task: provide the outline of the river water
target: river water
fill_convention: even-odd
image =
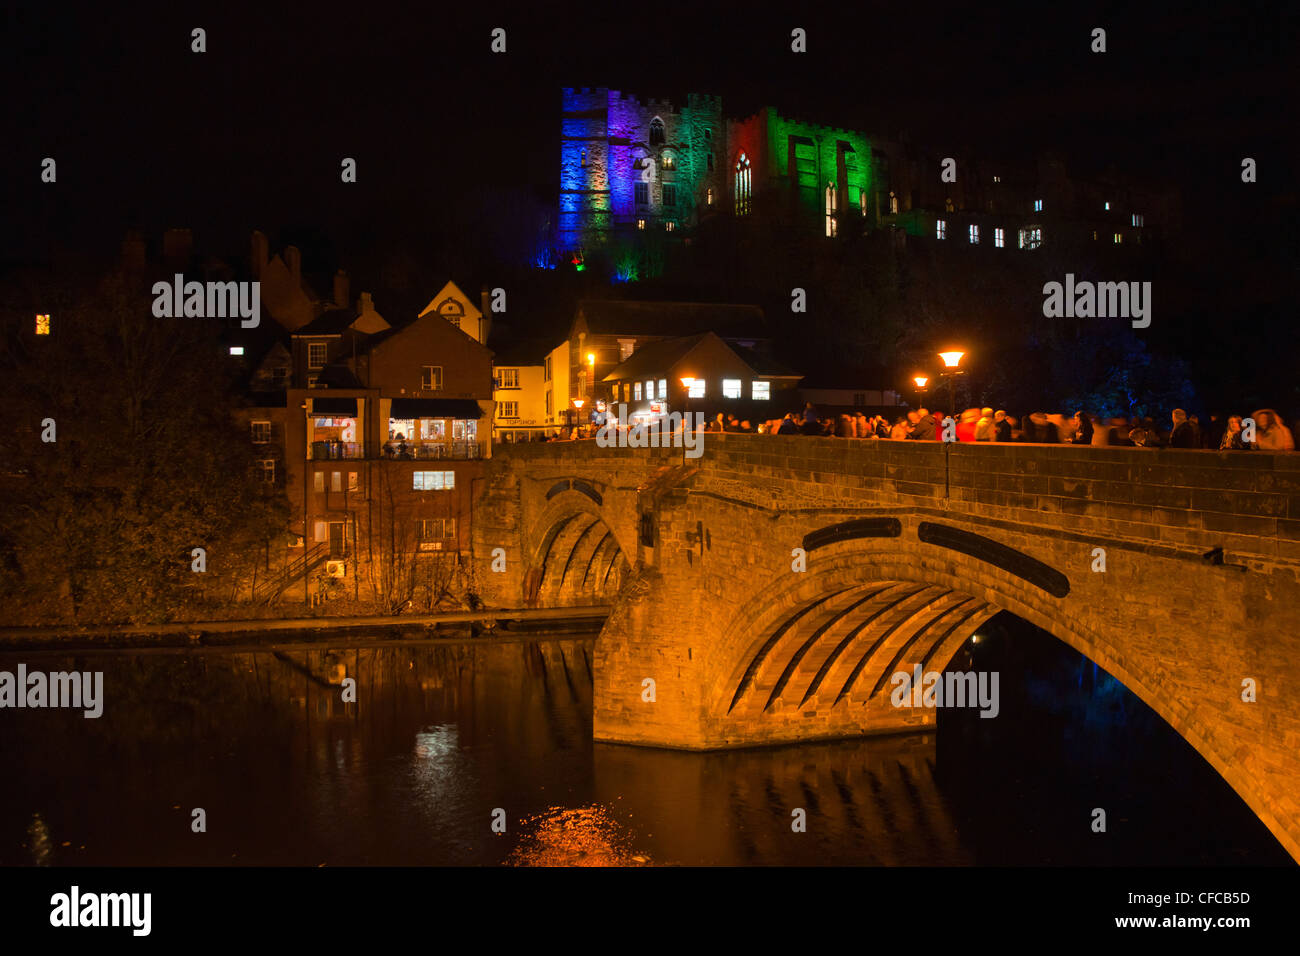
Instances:
[[[1244,803],[1180,737],[1114,680],[1044,633],[1004,614],[986,625],[969,652],[975,667],[1000,671],[1000,717],[982,721],[975,711],[941,711],[938,733],[703,754],[592,744],[592,638],[575,638],[257,651],[124,652],[112,654],[0,654],[0,671],[104,671],[104,712],[97,720],[66,710],[1,709],[0,865],[290,864],[295,865],[692,865],[1289,864],[1290,859]],[[357,704],[342,701],[343,675],[357,681]],[[1093,832],[1094,809],[1107,811],[1106,833]],[[203,810],[206,832],[194,832],[195,809]],[[791,822],[801,808],[807,829],[797,833]]]

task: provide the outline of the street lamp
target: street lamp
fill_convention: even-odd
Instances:
[[[575,416],[575,430],[581,427],[581,411],[585,403],[584,399],[579,398],[577,399],[573,399],[573,404],[577,412]]]
[[[954,382],[956,377],[965,372],[958,367],[965,353],[961,351],[951,350],[944,352],[938,353],[944,364],[944,370],[939,374],[948,380],[950,399],[950,412],[956,420],[956,410],[954,393],[955,389]]]

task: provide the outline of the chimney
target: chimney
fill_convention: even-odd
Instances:
[[[345,271],[340,269],[336,273],[333,280],[334,288],[334,299],[335,305],[339,308],[346,308],[350,302],[349,289],[349,278]]]
[[[482,314],[480,321],[481,343],[486,345],[489,336],[492,319],[492,314],[490,306],[491,298],[491,292],[486,285],[481,287],[480,302],[480,310]]]
[[[374,311],[373,301],[370,293],[366,292],[361,292],[359,298],[357,308],[358,315]]]
[[[121,256],[122,266],[125,271],[139,273],[144,271],[146,263],[146,251],[145,242],[140,233],[134,230],[129,230],[123,240],[121,246]]]
[[[267,237],[260,231],[254,230],[251,237],[250,254],[250,269],[254,280],[260,280],[262,269],[269,259]]]
[[[163,255],[164,263],[170,271],[183,273],[190,262],[193,250],[191,229],[168,229],[163,235]]]
[[[295,246],[290,245],[284,250],[284,260],[289,270],[293,284],[297,288],[301,288],[301,254],[299,249]]]

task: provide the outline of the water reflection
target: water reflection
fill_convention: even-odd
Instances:
[[[1090,851],[1074,833],[1071,798],[1083,775],[1095,782],[1146,759],[1137,746],[1121,767],[1113,756],[1078,766],[1088,722],[1044,713],[1031,678],[998,721],[940,720],[940,733],[705,754],[592,744],[592,639],[492,643],[409,644],[333,649],[65,655],[0,654],[0,670],[23,662],[49,670],[104,670],[105,707],[97,721],[66,710],[7,710],[0,714],[0,754],[8,772],[0,796],[0,865],[292,864],[297,865],[904,865],[1068,861]],[[1198,793],[1218,778],[1194,757],[1165,776]],[[1260,828],[1248,811],[1220,802],[1220,830],[1246,813],[1245,830]],[[1229,859],[1255,859],[1256,844],[1233,835]],[[191,832],[192,810],[206,810],[207,833]],[[356,702],[344,702],[343,679],[356,680]],[[1143,846],[1146,862],[1161,863],[1161,846]],[[1162,795],[1161,780],[1143,782],[1143,793]],[[1097,681],[1092,691],[1113,699],[1114,688]],[[494,814],[505,820],[505,833],[493,831]],[[804,833],[791,826],[802,810]],[[1060,743],[1060,720],[1072,727]]]

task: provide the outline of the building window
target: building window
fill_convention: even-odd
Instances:
[[[649,204],[649,196],[648,183],[643,182],[634,183],[635,203],[642,206]]]
[[[425,518],[419,520],[419,539],[422,545],[435,542],[440,544],[456,537],[456,518]],[[437,548],[422,548],[422,550],[441,550]]]
[[[623,383],[622,387],[623,391],[623,400],[625,403],[631,401],[631,388],[630,383]]]
[[[671,170],[675,168],[675,160],[672,154],[666,151],[662,156],[662,168],[666,170]]]
[[[1000,176],[994,174],[993,178],[993,182],[996,184],[1001,182]]]
[[[519,387],[518,380],[518,369],[509,368],[511,369],[498,369],[499,379],[498,388],[505,389],[516,389]]]
[[[971,224],[968,229],[968,236],[970,244],[979,244],[980,239],[979,230],[979,226],[976,224]]]
[[[646,220],[643,218],[638,218],[636,221],[638,231],[639,230],[644,231],[646,227]]]
[[[413,475],[413,489],[419,491],[444,490],[452,490],[455,486],[455,473],[451,471],[415,471]]]
[[[442,390],[442,367],[434,366],[422,366],[421,387],[424,390]]]
[[[741,152],[735,167],[736,174],[735,183],[735,209],[736,215],[744,215],[750,212],[751,186],[751,164],[745,153]]]
[[[346,474],[348,475],[348,481],[347,490],[350,492],[355,492],[359,490],[359,473],[355,471],[350,471]]]
[[[712,207],[714,200],[714,193],[712,187],[709,187],[706,192],[706,204],[710,207]]]
[[[742,381],[738,379],[723,379],[722,385],[723,397],[731,399],[738,399],[742,397]]]
[[[664,124],[660,118],[656,117],[651,121],[649,132],[649,141],[651,145],[663,145],[665,137]]]
[[[825,191],[825,233],[827,237],[833,237],[837,235],[837,203],[838,199],[837,192],[833,184],[828,184]]]
[[[308,347],[308,360],[309,368],[316,369],[322,368],[325,364],[327,359],[327,343],[310,343]]]
[[[670,219],[665,222],[665,230],[670,232],[675,231],[676,223]]]
[[[585,168],[587,164],[587,153],[584,147],[581,151],[581,159],[580,161],[581,167]]]
[[[1040,247],[1042,243],[1042,232],[1040,227],[1030,227],[1019,230],[1019,247],[1023,249],[1036,249]]]
[[[545,394],[545,413],[548,417],[552,415],[553,411],[553,393],[548,389]]]
[[[675,207],[676,203],[676,191],[675,184],[663,184],[663,205],[670,207]]]
[[[770,400],[770,382],[755,380],[751,382],[751,400]]]
[[[250,423],[251,427],[251,435],[253,443],[258,444],[263,444],[271,442],[271,422],[267,421],[254,421]]]
[[[1039,199],[1034,200],[1033,209],[1036,212],[1041,212],[1043,209],[1043,200]]]
[[[1004,248],[1004,229],[996,226],[994,233],[994,242],[996,248]]]
[[[331,492],[342,492],[342,472],[338,471],[333,471],[331,474]]]
[[[633,401],[642,401],[642,387],[640,381],[633,384]]]
[[[668,380],[661,378],[658,382],[658,393],[661,399],[665,399],[668,397],[666,385]]]
[[[315,471],[313,477],[313,487],[315,492],[324,492],[325,488],[324,481],[324,472],[320,471]]]
[[[229,354],[232,356],[244,356],[244,348],[241,346],[229,346]]]
[[[308,388],[315,388],[319,387],[319,375],[313,375],[308,377]]]
[[[275,483],[275,459],[264,459],[259,461],[263,480],[268,483]]]
[[[1132,214],[1131,219],[1131,225],[1134,227],[1142,227],[1144,224],[1144,216],[1141,214]]]
[[[1122,234],[1118,232],[1113,234],[1113,240],[1114,244],[1122,244]]]
[[[275,388],[283,388],[287,386],[289,378],[287,367],[273,367],[271,371],[272,385]]]
[[[647,380],[645,384],[645,396],[647,400],[655,400],[655,384],[654,380]]]
[[[500,409],[500,413],[499,417],[503,419],[514,419],[518,418],[518,401],[504,401],[499,404]]]
[[[38,335],[49,335],[51,326],[49,314],[36,314],[35,333]]]
[[[890,214],[898,214],[898,199],[895,193],[892,190],[889,194],[889,210]]]
[[[945,212],[951,213],[955,211],[953,202],[951,198],[945,198]]]
[[[692,381],[689,387],[688,394],[688,398],[701,398],[705,397],[705,380],[701,378],[697,378]]]
[[[941,219],[936,221],[936,239],[946,239],[946,221]]]

